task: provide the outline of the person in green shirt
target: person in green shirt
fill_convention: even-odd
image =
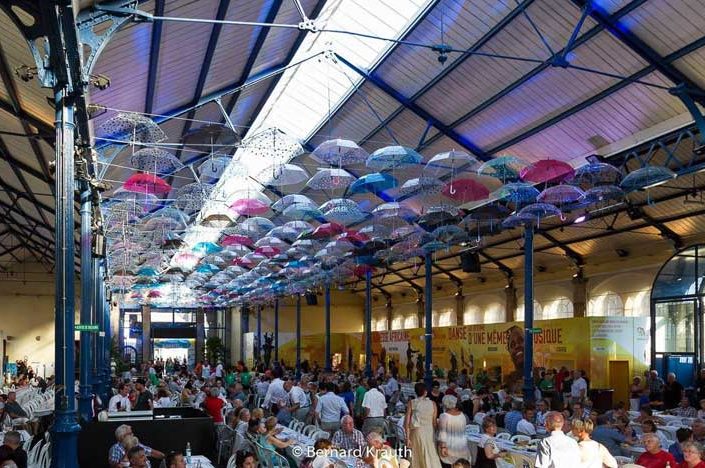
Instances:
[[[245,390],[249,390],[252,374],[247,368],[248,367],[243,367],[243,368],[240,374],[240,381],[243,386]]]
[[[367,391],[366,383],[362,378],[358,383],[358,385],[355,391],[354,416],[359,428],[361,427],[364,420],[365,414],[362,404],[364,399],[365,394]]]
[[[225,377],[225,382],[227,387],[234,384],[236,380],[236,376],[234,370],[230,368],[227,373]]]

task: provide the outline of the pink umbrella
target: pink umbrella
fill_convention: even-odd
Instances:
[[[568,163],[556,160],[547,159],[534,162],[520,171],[520,178],[524,181],[538,183],[562,181],[574,177],[574,169]]]
[[[243,257],[238,257],[234,259],[231,261],[232,265],[250,269],[254,267],[255,263],[251,260],[249,258]]]
[[[160,291],[155,290],[151,290],[148,294],[148,298],[159,298],[162,296]]]
[[[329,238],[336,235],[343,233],[345,229],[342,225],[335,223],[324,223],[319,226],[311,233],[310,238],[317,239],[322,239]]]
[[[270,246],[260,246],[262,247],[258,247],[255,251],[256,254],[259,254],[269,258],[271,258],[279,254],[280,253],[280,249]]]
[[[142,294],[138,292],[133,292],[130,296],[131,299],[140,299],[142,298]]]
[[[154,174],[138,173],[129,177],[123,184],[123,189],[127,191],[148,194],[163,194],[171,191],[171,186],[164,180]]]
[[[349,229],[342,233],[339,237],[340,240],[346,240],[356,245],[360,245],[366,243],[371,239],[368,236],[356,230]]]
[[[355,275],[359,277],[363,277],[365,276],[367,272],[374,273],[375,269],[375,268],[369,265],[358,265],[353,270]]]
[[[246,216],[258,216],[266,213],[269,209],[269,205],[257,199],[237,199],[228,207],[233,211],[239,215]]]
[[[237,234],[232,234],[234,235],[229,235],[223,238],[220,244],[224,247],[234,245],[240,245],[250,247],[254,245],[253,241],[248,236]]]
[[[472,179],[462,178],[453,181],[445,185],[442,190],[441,193],[448,198],[458,202],[465,203],[473,201],[477,201],[487,199],[490,193],[489,189],[479,182]]]

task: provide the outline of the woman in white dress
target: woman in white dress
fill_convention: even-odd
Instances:
[[[581,457],[582,468],[603,468],[603,466],[610,468],[617,468],[618,465],[616,460],[602,444],[590,439],[590,434],[593,430],[593,422],[589,419],[582,420],[580,419],[574,419],[572,422],[572,434],[577,438]]]
[[[443,464],[451,465],[459,459],[471,459],[471,453],[465,432],[465,428],[467,424],[467,419],[464,413],[457,408],[457,398],[451,395],[446,395],[442,400],[442,405],[445,411],[439,416],[438,427],[438,451]]]

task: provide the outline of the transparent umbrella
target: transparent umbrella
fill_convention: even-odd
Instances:
[[[178,171],[184,167],[182,163],[171,153],[160,148],[152,147],[147,147],[137,151],[131,156],[130,161],[131,166],[135,169],[142,172],[157,174],[171,174]]]
[[[422,156],[417,152],[411,148],[400,146],[387,146],[376,151],[369,156],[366,162],[366,166],[372,170],[379,171],[391,170],[411,165],[420,164],[423,160]]]
[[[339,167],[364,163],[368,157],[368,153],[351,140],[337,139],[328,140],[320,144],[312,153],[312,157],[316,160],[320,162]]]

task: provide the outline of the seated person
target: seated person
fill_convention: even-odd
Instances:
[[[166,468],[186,468],[186,462],[184,457],[181,452],[170,452],[167,456],[165,460],[165,464]]]
[[[684,396],[679,402],[679,406],[669,411],[671,414],[682,417],[687,418],[696,418],[698,415],[697,409],[691,406],[688,398]]]
[[[396,452],[393,448],[386,444],[383,438],[378,432],[372,431],[367,435],[367,443],[369,448],[366,452],[366,455],[363,459],[364,462],[375,468],[383,467],[396,468],[409,468],[410,462],[404,459],[399,459]]]
[[[216,387],[209,389],[209,394],[203,403],[203,407],[207,414],[213,418],[214,424],[219,425],[224,424],[222,409],[225,405],[225,403],[219,396],[219,391]]]
[[[130,449],[127,454],[127,460],[128,458],[130,468],[149,468],[150,464],[143,448],[139,446],[135,446]]]
[[[518,423],[516,429],[516,433],[521,435],[534,436],[536,435],[536,428],[532,422],[534,417],[534,408],[526,407],[523,413],[523,417]]]
[[[335,447],[346,450],[363,449],[366,445],[364,436],[361,431],[354,428],[354,419],[349,415],[345,415],[341,420],[341,429],[335,432],[332,438],[332,442]]]
[[[23,449],[21,445],[21,437],[18,431],[8,431],[4,437],[3,444],[0,448],[0,461],[12,461],[20,468],[27,468],[28,459],[27,454]]]
[[[678,463],[683,463],[684,460],[682,448],[685,442],[693,440],[693,431],[689,428],[681,427],[676,432],[676,437],[677,441],[671,444],[668,450],[673,456]]]
[[[235,464],[236,468],[257,468],[257,460],[254,454],[250,452],[237,452]]]
[[[646,468],[666,468],[667,466],[674,467],[678,465],[671,454],[661,449],[661,444],[657,435],[652,433],[646,433],[643,437],[643,441],[646,451],[637,458],[636,463]]]
[[[665,448],[670,446],[669,442],[665,435],[661,432],[659,432],[654,422],[650,420],[647,420],[642,423],[642,429],[644,434],[649,434],[649,433],[657,435],[660,441],[660,446]]]
[[[130,401],[128,397],[130,390],[129,386],[124,383],[120,383],[117,389],[118,393],[110,398],[108,406],[108,412],[131,411],[131,405]]]
[[[127,452],[123,444],[127,442],[128,437],[132,437],[133,435],[131,426],[122,424],[116,428],[115,435],[117,442],[109,449],[109,465],[113,468],[119,467],[121,462],[125,457]],[[146,456],[158,459],[164,458],[164,454],[157,450],[151,448],[138,442],[138,446],[142,447],[145,452]]]

